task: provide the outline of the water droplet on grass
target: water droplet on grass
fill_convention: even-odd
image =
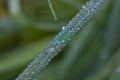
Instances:
[[[35,74],[34,70],[32,73],[31,71],[31,75]]]
[[[63,25],[62,30],[65,30],[66,28],[66,26],[64,26]]]

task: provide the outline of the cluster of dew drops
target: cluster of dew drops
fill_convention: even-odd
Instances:
[[[96,12],[96,10],[99,6],[101,4],[102,0],[99,1],[95,3],[93,0],[89,1],[86,5],[84,5],[80,11],[76,16],[71,19],[71,21],[69,21],[68,25],[62,27],[62,31],[55,37],[51,44],[53,45],[53,48],[56,48],[54,49],[60,51],[62,47],[67,43],[65,42],[68,42],[72,36],[82,28],[89,20]]]
[[[94,14],[95,13],[97,8],[98,8],[102,1],[103,0],[101,0],[94,2],[94,0],[90,0],[87,4],[83,6],[79,13],[74,17],[73,17],[71,21],[69,21],[68,25],[62,27],[62,29],[60,33],[56,36],[55,37],[53,40],[45,50],[45,51],[42,52],[44,53],[39,54],[39,56],[35,58],[35,60],[29,65],[28,66],[23,72],[16,80],[21,80],[25,75],[25,80],[33,80],[33,77],[37,75],[38,75],[38,74],[51,60],[56,54],[57,56],[58,51],[60,51],[65,44],[69,41],[71,37],[83,27]],[[34,66],[36,67],[32,72],[32,67]]]

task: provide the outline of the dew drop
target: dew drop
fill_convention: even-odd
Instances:
[[[27,80],[31,80],[30,76],[29,78],[28,76]]]
[[[50,60],[52,59],[48,59],[48,62],[52,61]]]
[[[84,10],[88,10],[85,5],[81,8]]]
[[[85,19],[85,17],[80,18],[84,21]]]
[[[66,28],[63,26],[62,29],[63,30]]]
[[[99,6],[100,4],[101,3],[97,2],[96,5]]]
[[[28,65],[28,67],[31,67],[31,65]]]
[[[30,73],[32,74],[32,75],[36,73],[34,71]]]
[[[68,27],[64,26],[63,25],[62,30],[64,30]]]
[[[53,52],[55,49],[56,48],[51,47],[53,48],[49,48],[47,51],[49,54]]]
[[[67,39],[70,40],[70,38]]]
[[[63,43],[65,43],[65,40],[60,41]]]
[[[80,27],[78,27],[77,30],[80,30]]]

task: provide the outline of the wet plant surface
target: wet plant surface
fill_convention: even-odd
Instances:
[[[120,25],[119,21],[120,17],[120,11],[119,0],[105,0],[107,1],[101,0],[74,0],[76,1],[70,0],[48,0],[48,2],[44,0],[32,0],[28,1],[18,0],[6,0],[8,1],[0,0],[1,7],[0,5],[1,10],[0,15],[0,54],[0,80],[14,80],[12,79],[20,80],[120,80],[120,72],[119,68],[120,62],[120,35],[119,37],[120,31]],[[31,4],[33,5],[31,8]]]

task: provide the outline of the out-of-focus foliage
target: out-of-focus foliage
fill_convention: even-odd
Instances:
[[[64,48],[60,53],[60,54],[53,59],[48,67],[44,70],[41,73],[36,79],[37,80],[120,80],[120,40],[120,0],[106,0],[102,7],[98,10],[96,14],[86,26],[85,28],[84,28],[75,36],[73,38]],[[23,0],[18,4],[21,5],[21,12],[14,15],[10,13],[10,8],[8,5],[10,4],[9,0],[0,0],[0,80],[12,80],[16,78],[23,70],[33,59],[39,52],[43,50],[52,39],[61,29],[62,25],[65,25],[81,8],[81,6],[88,0],[51,0],[55,11],[57,15],[58,19],[59,20],[55,21],[54,20],[49,7],[47,0]]]

